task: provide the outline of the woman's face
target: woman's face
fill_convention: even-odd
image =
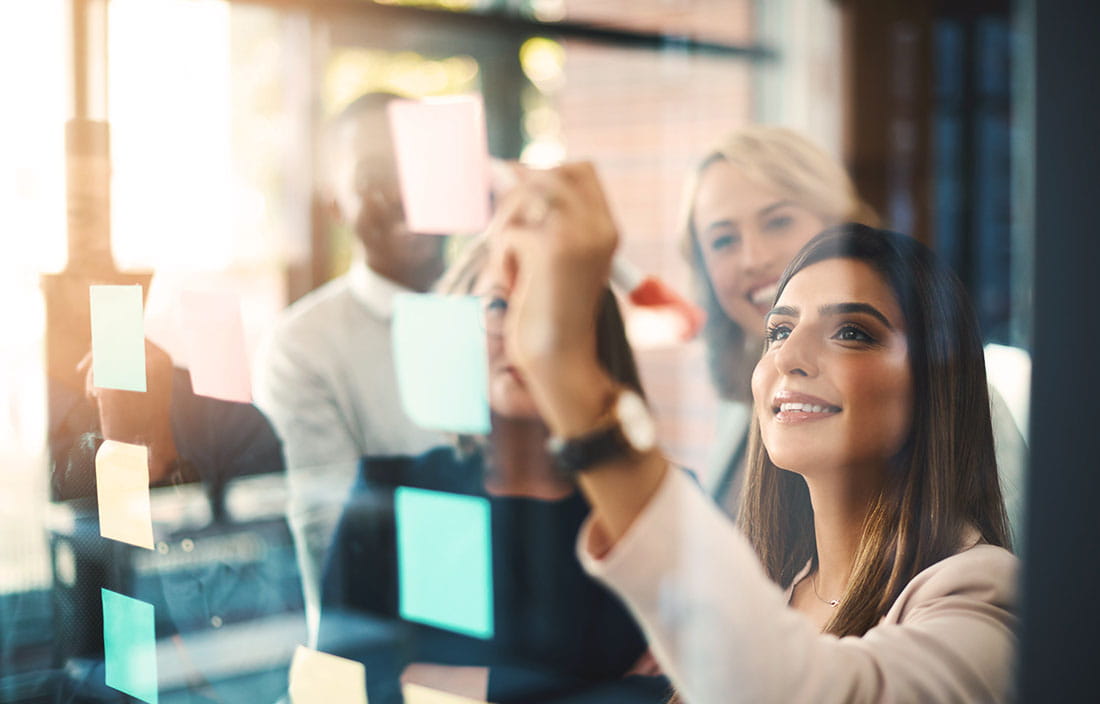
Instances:
[[[763,333],[764,316],[771,307],[777,283],[786,266],[803,245],[826,227],[825,221],[802,205],[784,197],[776,191],[751,181],[737,168],[722,160],[713,163],[703,172],[694,203],[693,224],[707,274],[723,311],[752,338],[758,339]]]
[[[479,280],[474,292],[482,298],[483,316],[487,340],[489,372],[489,385],[488,396],[490,409],[498,416],[520,420],[536,420],[540,418],[537,408],[521,375],[508,359],[504,342],[504,321],[507,314],[509,290],[500,282],[504,279],[494,274],[490,266]]]
[[[767,347],[753,374],[752,389],[764,446],[775,465],[807,476],[834,468],[869,469],[876,474],[902,448],[911,427],[913,395],[905,322],[893,292],[877,272],[861,261],[834,258],[812,264],[792,277],[767,319]]]

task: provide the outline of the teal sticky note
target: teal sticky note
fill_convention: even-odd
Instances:
[[[490,504],[486,498],[404,487],[395,490],[399,579],[399,608],[402,618],[485,639],[493,636],[493,600]]]
[[[106,685],[151,704],[157,704],[158,698],[154,607],[150,604],[106,589],[101,589],[102,596]]]
[[[444,296],[429,294],[399,294],[394,300],[393,345],[397,378],[402,405],[411,420],[424,428],[454,433],[487,434],[490,429],[487,346],[480,299],[474,296]]]
[[[117,285],[92,285],[90,289],[90,299],[93,381],[95,387],[146,392],[146,375],[142,297],[142,287],[138,285],[129,286]]]

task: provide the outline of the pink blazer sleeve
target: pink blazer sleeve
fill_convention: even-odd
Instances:
[[[586,570],[621,595],[646,634],[654,654],[686,702],[995,702],[1011,700],[1016,618],[1016,558],[1001,548],[980,544],[933,565],[913,579],[880,624],[860,638],[822,635],[799,613],[787,606],[785,593],[767,577],[748,542],[683,472],[670,471],[654,498],[611,552],[597,559],[590,548],[597,540],[589,521],[578,538],[578,555]]]

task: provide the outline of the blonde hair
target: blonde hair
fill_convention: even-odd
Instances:
[[[878,227],[879,219],[875,211],[860,199],[850,178],[843,166],[822,148],[793,130],[772,125],[752,125],[731,132],[706,153],[688,179],[681,222],[682,250],[693,271],[698,298],[707,313],[707,322],[703,331],[712,379],[720,395],[728,399],[747,400],[752,366],[758,356],[753,340],[722,309],[706,270],[694,226],[694,205],[704,173],[715,162],[722,161],[735,167],[750,181],[772,190],[816,215],[828,226],[847,221]]]

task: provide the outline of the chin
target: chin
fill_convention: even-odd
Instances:
[[[510,394],[499,394],[490,397],[490,410],[496,416],[504,419],[520,421],[525,420],[540,420],[540,416],[534,402],[527,393],[512,393]]]
[[[533,404],[496,403],[491,405],[491,411],[494,416],[504,419],[514,421],[540,421],[541,417]]]
[[[813,472],[807,472],[812,464],[809,460],[808,453],[795,451],[779,452],[768,451],[768,456],[773,464],[778,468],[802,475]]]

